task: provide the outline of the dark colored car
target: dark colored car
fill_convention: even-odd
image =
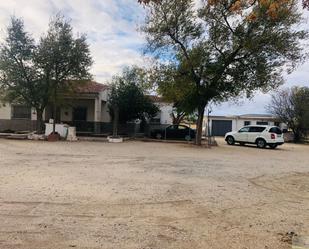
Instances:
[[[152,130],[151,132],[151,136],[152,138],[161,139],[177,139],[189,141],[195,138],[195,134],[196,134],[195,130],[194,130],[187,126],[183,125],[171,125],[165,128]]]

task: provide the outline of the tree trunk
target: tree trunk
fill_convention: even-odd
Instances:
[[[118,107],[114,107],[113,110],[114,114],[113,121],[113,137],[117,137],[118,135],[118,129],[119,115],[119,111]]]
[[[173,114],[172,117],[173,121],[173,125],[179,125],[184,119],[186,115],[187,114]]]
[[[56,106],[57,100],[57,88],[55,85],[54,92],[53,101],[54,99],[53,108],[53,133],[54,135],[56,131],[56,127],[57,111],[57,104]]]
[[[299,143],[301,140],[301,135],[299,129],[295,128],[297,129],[292,129],[294,136],[294,141],[295,143]]]
[[[198,107],[198,117],[196,125],[197,125],[196,132],[196,142],[195,140],[196,145],[201,146],[202,142],[202,135],[203,121],[204,115],[206,104],[204,105],[200,105],[202,106]]]
[[[39,109],[36,109],[37,117],[37,132],[38,134],[42,134],[43,132],[43,111]]]

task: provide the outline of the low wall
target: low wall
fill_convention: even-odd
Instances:
[[[10,120],[4,119],[0,119],[0,132],[3,131],[7,130],[18,131],[35,131],[36,129],[36,122],[38,121],[30,120],[25,120],[19,119],[21,120],[15,119]]]
[[[80,122],[63,122],[69,125],[76,127],[77,133],[94,134],[105,134],[110,135],[113,131],[113,123],[95,122],[86,122],[82,121]],[[151,130],[165,128],[170,125],[152,124],[146,124],[142,130],[140,124],[132,123],[125,124],[118,124],[118,131],[119,135],[129,135],[131,136],[138,133],[145,133],[146,135],[150,135]],[[31,120],[0,120],[0,132],[7,130],[18,131],[36,131],[36,125],[37,121]]]
[[[113,130],[113,123],[97,122],[76,121],[74,122],[63,122],[71,126],[77,127],[76,128],[76,130],[78,134],[104,134],[108,135],[112,134]],[[133,135],[139,132],[140,128],[139,124],[132,123],[129,123],[125,124],[119,124],[118,127],[118,134],[121,135]]]

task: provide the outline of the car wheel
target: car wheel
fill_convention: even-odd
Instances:
[[[272,149],[278,148],[276,147],[279,145],[276,144],[271,144],[268,146]]]
[[[162,134],[161,133],[157,133],[155,137],[157,138],[155,139],[162,139]]]
[[[192,139],[190,135],[186,135],[185,138],[186,141],[191,141]]]
[[[234,145],[235,143],[235,141],[233,137],[232,136],[228,136],[226,140],[228,145]]]
[[[257,147],[262,149],[266,147],[266,141],[263,139],[259,139],[256,141]]]

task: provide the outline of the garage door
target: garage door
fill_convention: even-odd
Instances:
[[[212,135],[215,136],[223,136],[228,132],[232,131],[232,120],[213,120],[212,123]]]

